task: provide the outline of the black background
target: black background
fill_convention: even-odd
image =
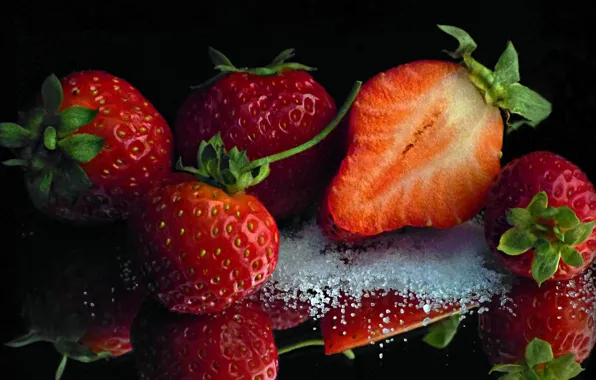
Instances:
[[[82,69],[102,69],[131,81],[172,124],[176,110],[189,92],[189,86],[203,81],[213,74],[206,52],[209,45],[221,50],[238,66],[253,66],[268,63],[281,49],[296,47],[298,61],[318,68],[314,75],[340,104],[355,80],[366,80],[379,72],[411,60],[431,58],[448,58],[441,50],[456,48],[456,42],[437,28],[436,23],[456,25],[468,31],[479,45],[474,57],[489,66],[493,66],[508,40],[512,40],[519,53],[522,83],[538,91],[553,103],[553,114],[536,131],[525,129],[505,138],[503,163],[532,150],[550,150],[563,155],[582,167],[594,182],[596,178],[596,117],[596,56],[590,39],[595,19],[587,7],[575,2],[506,1],[492,2],[420,2],[367,0],[356,3],[311,0],[243,2],[215,1],[205,5],[196,0],[191,3],[117,3],[101,2],[69,4],[57,2],[43,5],[20,1],[4,12],[2,71],[2,121],[16,120],[16,113],[38,89],[44,77],[53,72],[60,76]],[[407,344],[401,335],[381,350],[377,345],[357,350],[357,360],[350,364],[341,356],[325,357],[320,349],[306,350],[285,356],[280,362],[280,379],[319,378],[425,379],[456,376],[467,379],[487,378],[488,367],[476,337],[476,317],[467,319],[466,326],[446,351],[437,351],[419,342],[422,331],[409,333]],[[0,171],[1,217],[6,226],[1,230],[0,266],[6,294],[2,299],[3,329],[1,339],[5,342],[21,331],[16,285],[22,274],[17,271],[16,238],[20,228],[14,221],[14,214],[24,200],[20,184],[14,173]],[[59,358],[48,345],[41,344],[18,350],[2,348],[2,379],[51,379]],[[134,370],[129,357],[111,363],[69,364],[64,379],[135,379]],[[278,336],[280,344],[286,344],[305,334],[317,334],[312,324]],[[596,364],[593,359],[584,364],[583,379],[596,378]]]

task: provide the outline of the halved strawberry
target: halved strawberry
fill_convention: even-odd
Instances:
[[[509,130],[514,130],[523,123],[535,126],[549,115],[551,108],[549,103],[539,95],[520,84],[516,51],[510,43],[492,72],[470,56],[477,46],[467,33],[457,28],[441,25],[441,29],[460,40],[460,46],[451,56],[464,59],[464,66],[450,62],[435,60],[421,60],[399,66],[377,75],[364,84],[351,109],[348,134],[349,150],[328,190],[329,213],[338,227],[352,233],[367,235],[374,235],[406,226],[448,228],[470,219],[480,211],[494,177],[499,173],[504,126],[499,108],[520,115],[526,119],[509,125]]]
[[[340,300],[340,305],[333,308],[325,314],[321,321],[321,327],[323,338],[325,342],[325,353],[329,355],[338,353],[385,339],[438,321],[451,316],[459,311],[460,305],[454,303],[431,307],[419,307],[419,302],[414,295],[404,295],[394,291],[366,292],[358,302],[351,297],[345,297]]]

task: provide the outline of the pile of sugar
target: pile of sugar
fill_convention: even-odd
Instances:
[[[484,302],[498,294],[505,294],[508,289],[507,275],[497,270],[491,261],[482,226],[471,220],[456,227],[444,230],[432,229],[415,229],[378,236],[357,248],[351,248],[333,243],[322,235],[315,222],[311,220],[298,229],[281,231],[281,243],[277,268],[260,294],[261,299],[267,303],[279,299],[286,301],[288,307],[295,308],[306,303],[312,316],[321,317],[332,306],[338,305],[338,296],[347,296],[357,301],[366,293],[384,293],[390,291],[396,292],[418,302],[417,306],[427,312],[443,305],[458,303],[464,308],[472,302]]]

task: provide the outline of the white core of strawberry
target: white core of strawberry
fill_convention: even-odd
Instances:
[[[363,251],[338,247],[325,238],[314,221],[306,222],[298,231],[281,231],[281,243],[277,268],[270,280],[259,294],[263,301],[268,302],[278,299],[284,300],[290,308],[296,308],[300,301],[309,304],[311,317],[321,318],[332,306],[337,305],[340,294],[353,297],[357,303],[365,290],[381,295],[391,290],[405,296],[415,305],[426,313],[448,305],[460,305],[462,314],[466,312],[466,306],[472,303],[486,303],[493,295],[505,295],[509,289],[509,275],[498,270],[491,259],[481,226],[472,221],[447,230],[421,229],[378,236],[366,243]]]

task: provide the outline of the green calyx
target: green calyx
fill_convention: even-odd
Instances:
[[[307,347],[320,346],[324,346],[325,342],[320,339],[315,339],[311,340],[303,341],[292,345],[284,347],[278,350],[278,355],[280,356],[290,352],[303,348]],[[352,350],[347,350],[342,352],[345,357],[350,360],[355,360],[355,355]]]
[[[459,41],[459,47],[453,52],[446,51],[452,58],[463,59],[463,65],[469,70],[469,78],[482,93],[487,103],[499,107],[507,113],[507,134],[526,124],[534,128],[549,116],[552,110],[551,104],[539,94],[519,83],[520,79],[518,55],[512,43],[508,43],[506,48],[500,57],[493,71],[476,61],[471,55],[478,47],[468,33],[456,27],[443,25],[437,25],[441,30],[455,38]],[[521,117],[523,119],[513,122],[509,121],[512,113]]]
[[[191,89],[202,89],[210,86],[229,73],[245,73],[263,76],[272,76],[277,75],[286,70],[315,71],[315,68],[294,62],[285,62],[294,56],[294,49],[287,49],[283,51],[270,63],[267,66],[254,68],[238,68],[221,52],[209,46],[208,54],[213,64],[215,70],[220,71],[217,75],[200,85],[191,87]]]
[[[457,313],[448,318],[433,324],[430,328],[428,333],[423,339],[424,342],[438,349],[443,349],[448,346],[455,336],[462,318],[459,313]]]
[[[61,379],[68,358],[74,360],[87,363],[111,357],[111,354],[107,352],[95,353],[79,343],[86,333],[85,321],[82,315],[64,310],[59,300],[59,295],[51,291],[47,291],[43,296],[28,296],[25,301],[23,309],[23,316],[29,326],[29,332],[6,343],[8,347],[18,348],[39,342],[48,342],[53,344],[55,348],[63,357],[55,376],[56,380]]]
[[[256,185],[264,180],[270,172],[270,164],[300,153],[318,144],[334,130],[348,112],[360,89],[362,82],[356,81],[344,103],[340,108],[334,118],[317,136],[305,143],[286,151],[252,161],[248,159],[246,151],[240,151],[236,146],[227,151],[219,134],[214,136],[208,141],[201,141],[197,156],[198,164],[197,168],[185,166],[180,158],[176,165],[177,170],[188,172],[196,176],[199,180],[221,188],[232,194],[242,193],[247,188]]]
[[[535,253],[532,264],[532,275],[536,282],[540,285],[556,273],[561,258],[567,265],[579,267],[584,264],[582,255],[574,248],[586,241],[591,234],[596,222],[582,223],[571,208],[564,206],[556,208],[548,205],[548,197],[545,191],[541,191],[535,195],[526,208],[515,208],[508,210],[506,217],[509,224],[513,226],[501,236],[497,249],[508,255],[514,256],[522,254],[534,248]]]
[[[496,372],[505,373],[499,378],[503,380],[566,380],[574,378],[580,374],[583,370],[580,365],[575,360],[575,354],[569,354],[554,358],[553,352],[551,346],[548,342],[535,338],[530,342],[526,348],[524,361],[520,364],[500,364],[495,366],[490,370],[489,374]]]
[[[27,187],[34,203],[40,206],[45,206],[54,194],[72,203],[76,201],[78,194],[92,185],[89,179],[79,164],[89,162],[103,149],[105,139],[89,134],[72,134],[80,128],[92,122],[98,114],[98,110],[75,106],[60,111],[63,101],[63,91],[59,80],[53,73],[44,80],[41,91],[44,107],[37,107],[19,115],[19,124],[10,122],[0,123],[0,146],[11,149],[17,157],[2,163],[7,166],[18,166],[24,168]]]

